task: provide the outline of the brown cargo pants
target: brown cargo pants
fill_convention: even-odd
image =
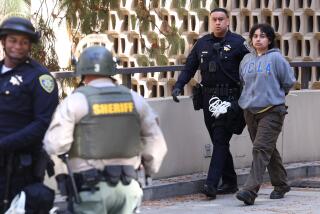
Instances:
[[[287,113],[285,105],[278,105],[280,106],[275,106],[265,112],[257,114],[254,114],[247,110],[244,111],[244,115],[250,136],[253,144],[253,148],[252,152],[253,158],[251,169],[248,177],[243,188],[244,190],[248,190],[257,193],[263,181],[263,176],[267,167],[269,175],[270,176],[271,184],[276,187],[287,186],[287,174],[285,168],[283,167],[282,160],[278,151],[276,147],[276,143],[279,135],[282,129],[284,118]]]

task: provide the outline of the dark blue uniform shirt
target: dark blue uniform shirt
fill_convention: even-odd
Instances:
[[[202,79],[201,84],[207,87],[216,87],[217,84],[227,84],[231,87],[239,87],[238,85],[223,73],[221,69],[220,64],[223,66],[225,71],[229,73],[235,80],[239,81],[239,65],[241,61],[245,54],[249,52],[245,44],[245,39],[239,35],[228,31],[224,38],[217,38],[212,34],[208,34],[199,39],[194,46],[190,54],[188,55],[185,66],[178,78],[175,87],[182,89],[190,80],[195,74],[198,68],[200,67]],[[219,44],[220,48],[215,47],[215,43]],[[220,63],[218,61],[220,58]]]
[[[42,140],[51,120],[52,115],[58,103],[58,90],[57,85],[54,79],[50,74],[47,69],[32,59],[27,59],[27,60],[6,73],[0,75],[0,152],[22,151],[24,152],[33,151],[37,148],[41,148]],[[0,68],[2,68],[3,60],[0,64]]]

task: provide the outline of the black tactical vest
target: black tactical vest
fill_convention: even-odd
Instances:
[[[129,90],[122,86],[97,88],[99,87],[86,86],[78,88],[75,92],[79,92],[85,95],[87,99],[89,107],[89,111],[87,115],[81,119],[75,128],[74,139],[70,152],[70,157],[77,157],[85,159],[102,159],[125,158],[129,158],[138,155],[142,150],[142,144],[140,140],[140,119],[135,107],[132,96]]]

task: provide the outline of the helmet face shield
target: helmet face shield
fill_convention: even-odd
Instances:
[[[26,35],[30,38],[31,42],[36,43],[39,41],[40,37],[40,33],[36,31],[34,27],[30,21],[24,18],[18,17],[10,17],[3,21],[1,25],[0,26],[0,38],[1,38],[9,34],[22,34]]]
[[[76,75],[88,75],[88,74],[92,75],[111,76],[116,74],[116,62],[113,57],[111,52],[104,47],[102,46],[92,46],[87,48],[81,53],[81,54],[78,60],[78,62],[76,68]]]

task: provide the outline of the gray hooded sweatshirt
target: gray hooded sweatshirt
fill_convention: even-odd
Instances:
[[[267,107],[286,103],[285,102],[285,96],[293,85],[296,80],[293,72],[289,64],[281,54],[279,49],[271,49],[259,57],[255,52],[248,53],[243,59],[240,64],[240,79],[243,85],[243,89],[239,100],[239,104],[242,109],[248,110],[253,113],[256,113]]]

